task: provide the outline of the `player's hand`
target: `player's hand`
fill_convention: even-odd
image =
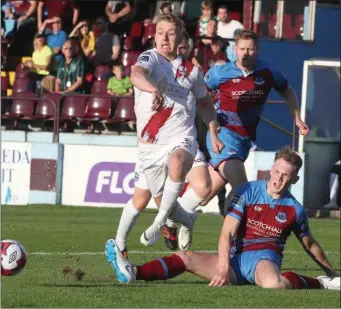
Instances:
[[[227,285],[230,283],[229,276],[228,272],[219,272],[219,274],[213,277],[213,278],[209,284],[210,287],[217,287]]]
[[[152,92],[153,97],[152,110],[154,111],[158,111],[163,107],[164,103],[164,99],[162,93],[158,90],[156,90]]]
[[[110,14],[109,19],[111,23],[115,23],[119,18],[118,14],[116,13],[112,13],[114,14]]]
[[[217,136],[211,136],[211,141],[212,149],[214,153],[220,154],[223,149],[225,146]]]
[[[305,136],[309,133],[309,128],[306,123],[305,123],[299,118],[297,119],[296,120],[296,125],[299,129],[299,134]]]

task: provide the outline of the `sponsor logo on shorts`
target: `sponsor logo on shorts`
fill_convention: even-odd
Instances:
[[[137,182],[138,181],[140,177],[140,173],[136,172],[135,171],[134,177],[134,181]]]
[[[232,154],[237,154],[237,151],[233,150],[229,150],[228,153],[229,154],[234,155]]]
[[[275,219],[276,217],[277,222],[281,223],[285,223],[287,221],[287,217],[286,213],[282,212],[280,212],[276,215]]]

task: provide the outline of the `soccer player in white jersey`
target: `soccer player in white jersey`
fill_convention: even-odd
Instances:
[[[185,196],[180,203],[175,206],[168,219],[163,231],[165,236],[167,247],[175,251],[178,245],[177,230],[174,223],[180,223],[181,227],[179,233],[179,249],[186,250],[190,247],[191,237],[185,233],[191,233],[196,217],[192,209],[187,209],[187,199],[193,199],[199,202],[203,201],[210,193],[211,186],[211,182],[204,156],[198,148],[193,165],[186,177],[187,182],[191,185],[190,196]],[[132,199],[123,209],[115,240],[123,254],[127,257],[127,240],[129,232],[135,223],[138,216],[147,206],[152,196],[150,191],[140,163],[138,161],[135,168],[135,187]],[[184,29],[182,42],[178,47],[178,54],[186,58],[189,48],[188,40],[189,40],[188,33]],[[189,101],[194,100],[191,107],[191,113],[196,114],[195,98],[191,94],[188,98]],[[200,105],[199,112],[200,114]]]
[[[131,80],[135,88],[135,111],[137,119],[137,132],[139,140],[138,150],[139,160],[149,188],[156,203],[159,207],[159,211],[153,223],[141,236],[141,243],[151,246],[155,244],[184,184],[185,178],[193,163],[194,157],[197,151],[197,143],[195,139],[196,132],[194,124],[194,118],[190,112],[187,99],[190,92],[194,95],[202,110],[211,135],[212,149],[219,153],[223,146],[217,136],[218,125],[212,101],[207,91],[201,72],[188,61],[177,55],[177,49],[182,39],[182,22],[174,14],[160,16],[156,25],[155,43],[156,47],[141,54],[136,63],[132,68]]]

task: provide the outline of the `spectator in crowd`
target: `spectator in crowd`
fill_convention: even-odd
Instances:
[[[40,33],[46,33],[47,37],[47,43],[52,49],[56,57],[58,63],[62,60],[63,56],[61,48],[67,39],[67,33],[63,30],[62,29],[62,21],[60,17],[56,16],[54,18],[48,19],[45,20],[40,28]],[[52,30],[48,29],[47,30],[47,25],[50,25],[48,24],[52,24]]]
[[[63,23],[66,32],[70,32],[73,27],[77,24],[80,12],[79,7],[74,0],[38,0],[37,21],[38,19],[38,29],[40,29],[43,23],[43,17],[45,12],[47,12],[47,20],[55,16],[60,17]]]
[[[81,47],[84,53],[85,57],[90,58],[95,50],[95,38],[94,34],[90,29],[89,22],[87,21],[81,21],[74,29],[70,34],[69,37],[73,37],[75,36],[79,37]]]
[[[156,23],[159,15],[162,14],[169,14],[173,13],[173,10],[170,2],[164,2],[160,7],[160,14],[155,14],[154,19],[153,18],[152,23]],[[146,26],[147,21],[150,21],[148,20],[144,23]]]
[[[179,17],[183,18],[185,14],[186,5],[186,1],[171,1],[167,0],[169,1],[156,1],[155,13],[153,17],[153,20],[157,20],[158,16],[162,14],[161,8],[162,6],[163,5],[168,2],[171,4],[172,12],[175,15]]]
[[[213,3],[209,0],[203,0],[201,3],[201,10],[202,14],[199,19],[198,24],[198,33],[200,37],[206,35],[207,33],[207,27],[209,22],[213,17]]]
[[[130,28],[131,24],[131,20],[129,18],[129,14],[132,10],[132,1],[124,0],[117,0],[115,1],[109,0],[106,5],[105,12],[110,21],[109,28],[110,31],[118,35],[121,35],[128,32]]]
[[[330,191],[329,195],[330,199],[329,203],[324,206],[326,208],[332,209],[336,209],[340,207],[341,203],[341,189],[340,185],[341,169],[341,160],[340,160],[335,163],[335,164],[332,169],[330,176],[330,180],[329,185]]]
[[[220,5],[222,6],[219,6],[217,15],[218,17],[218,26],[217,33],[220,37],[228,39],[233,39],[235,35],[235,31],[239,29],[244,29],[244,25],[238,21],[229,19],[228,10],[226,6],[224,5]]]
[[[199,67],[203,72],[204,74],[219,61],[219,64],[226,63],[228,60],[224,49],[224,45],[220,37],[215,37],[210,40],[210,44],[203,45],[203,48],[197,48],[192,59],[192,63]]]
[[[76,56],[74,51],[72,41],[68,40],[63,44],[62,51],[65,58],[59,63],[55,85],[55,91],[61,93],[74,92],[83,93],[84,71],[84,59]]]
[[[103,17],[99,17],[96,22],[97,27],[99,31],[99,35],[96,40],[95,47],[95,55],[94,63],[95,61],[95,66],[101,64],[108,64],[115,60],[119,58],[121,48],[120,43],[119,37],[115,34],[109,32],[108,27],[108,22],[107,18]]]
[[[8,1],[2,6],[2,10],[4,13],[4,20],[5,26],[4,37],[11,36],[15,30],[23,26],[30,24],[34,24],[36,21],[36,17],[35,15],[37,7],[37,1],[31,1],[25,0],[17,1],[19,0],[14,1]]]
[[[55,57],[53,52],[51,48],[47,45],[45,37],[43,33],[37,33],[34,39],[34,51],[32,55],[32,59],[25,62],[24,66],[28,68],[42,78],[43,77],[53,73],[55,66]]]
[[[229,19],[228,10],[226,6],[225,5],[221,5],[218,9],[218,14],[217,12],[218,20],[219,20],[218,25],[217,34],[224,39],[228,39],[229,40],[229,44],[227,48],[226,47],[227,56],[231,61],[235,61],[236,60],[236,56],[234,52],[233,48],[235,44],[233,40],[238,30],[240,30],[244,29],[244,25],[238,21]]]
[[[128,76],[124,76],[124,69],[122,63],[121,63],[117,61],[113,63],[113,72],[114,76],[109,79],[107,89],[107,93],[111,95],[120,96],[133,95],[133,86]]]
[[[217,25],[218,23],[216,19],[213,18],[208,21],[206,30],[206,34],[199,39],[196,40],[196,48],[201,48],[205,45],[211,44],[213,38],[217,37]]]

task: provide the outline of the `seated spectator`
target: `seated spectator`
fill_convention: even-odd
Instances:
[[[201,3],[201,11],[202,13],[199,19],[198,24],[198,32],[199,36],[203,36],[207,34],[207,29],[208,23],[213,17],[213,5],[211,1],[209,0],[203,0]]]
[[[59,63],[55,85],[56,92],[64,93],[73,92],[83,93],[84,71],[84,59],[75,55],[71,41],[67,40],[64,44],[62,48],[64,59]]]
[[[218,21],[217,23],[216,19],[213,18],[209,20],[207,24],[206,33],[205,35],[198,39],[196,39],[196,43],[195,44],[196,48],[198,48],[201,46],[203,46],[211,43],[212,39],[213,38],[217,37],[217,27]]]
[[[25,67],[30,68],[33,72],[42,77],[52,74],[55,69],[55,57],[53,52],[51,48],[46,44],[46,40],[44,34],[40,33],[37,33],[34,40],[34,51],[32,55],[32,60],[26,61],[24,65]]]
[[[196,49],[193,59],[192,58],[192,63],[199,67],[203,72],[204,75],[212,66],[216,65],[220,65],[227,62],[228,60],[224,49],[224,45],[220,37],[216,37],[211,40],[211,44],[207,44],[202,48]]]
[[[110,22],[109,26],[109,30],[117,35],[121,35],[128,32],[130,28],[132,21],[129,17],[129,14],[132,10],[132,1],[124,0],[117,0],[115,1],[109,0],[106,5],[105,12]]]
[[[100,64],[108,64],[115,60],[119,59],[120,51],[120,41],[118,36],[108,31],[108,20],[104,17],[99,17],[96,22],[97,27],[99,32],[99,36],[96,40],[95,46],[94,61],[96,66]]]
[[[57,62],[59,63],[63,58],[62,52],[61,49],[63,45],[67,39],[67,33],[63,30],[62,29],[62,21],[60,17],[54,17],[50,19],[46,19],[39,30],[42,34],[44,32],[47,36],[47,43],[52,49],[56,57]],[[52,24],[52,30],[48,29],[46,29],[48,24]]]
[[[162,14],[161,7],[167,2],[171,4],[172,13],[177,16],[181,18],[184,17],[185,13],[186,1],[164,1],[157,0],[156,3],[155,12],[153,18],[151,19],[157,21],[158,16]]]
[[[114,76],[109,79],[107,89],[107,93],[111,95],[120,96],[133,95],[133,86],[128,76],[124,76],[124,69],[123,65],[119,62],[115,62],[113,65],[113,72]]]
[[[330,176],[329,187],[330,191],[329,195],[330,199],[329,203],[324,206],[326,208],[332,209],[336,209],[340,207],[341,203],[341,188],[340,184],[341,170],[341,160],[340,160],[338,161],[337,161],[332,169]]]
[[[85,56],[87,58],[91,57],[95,49],[95,38],[94,34],[90,29],[88,21],[83,21],[78,24],[70,34],[69,37],[77,36],[80,40],[80,44]]]
[[[218,14],[217,12],[218,20],[218,26],[217,33],[220,37],[228,39],[234,39],[235,33],[236,30],[240,29],[240,30],[244,29],[244,25],[238,21],[229,19],[228,10],[226,6],[225,5],[221,5],[218,9]]]
[[[160,10],[159,14],[155,14],[154,18],[152,19],[148,19],[144,20],[144,25],[146,26],[148,24],[152,23],[156,23],[158,18],[160,15],[161,14],[169,14],[173,13],[173,10],[170,2],[164,2],[160,7],[159,11]]]
[[[38,19],[38,29],[40,29],[43,23],[43,19],[44,13],[48,13],[47,14],[46,18],[49,19],[55,16],[57,16],[61,18],[66,32],[70,32],[75,25],[77,24],[79,16],[80,10],[79,12],[79,7],[74,0],[38,0],[37,21]]]
[[[236,56],[233,48],[235,44],[233,40],[238,30],[240,30],[244,29],[244,25],[238,21],[229,19],[227,6],[221,5],[218,9],[218,13],[217,13],[219,21],[218,24],[217,34],[221,37],[229,40],[229,45],[226,50],[227,54],[227,56],[231,61],[235,61],[236,60]]]
[[[12,36],[14,31],[22,26],[35,23],[36,19],[35,14],[37,7],[37,1],[32,1],[24,0],[18,1],[18,0],[5,1],[7,2],[2,6],[2,10],[4,13],[4,37]]]

